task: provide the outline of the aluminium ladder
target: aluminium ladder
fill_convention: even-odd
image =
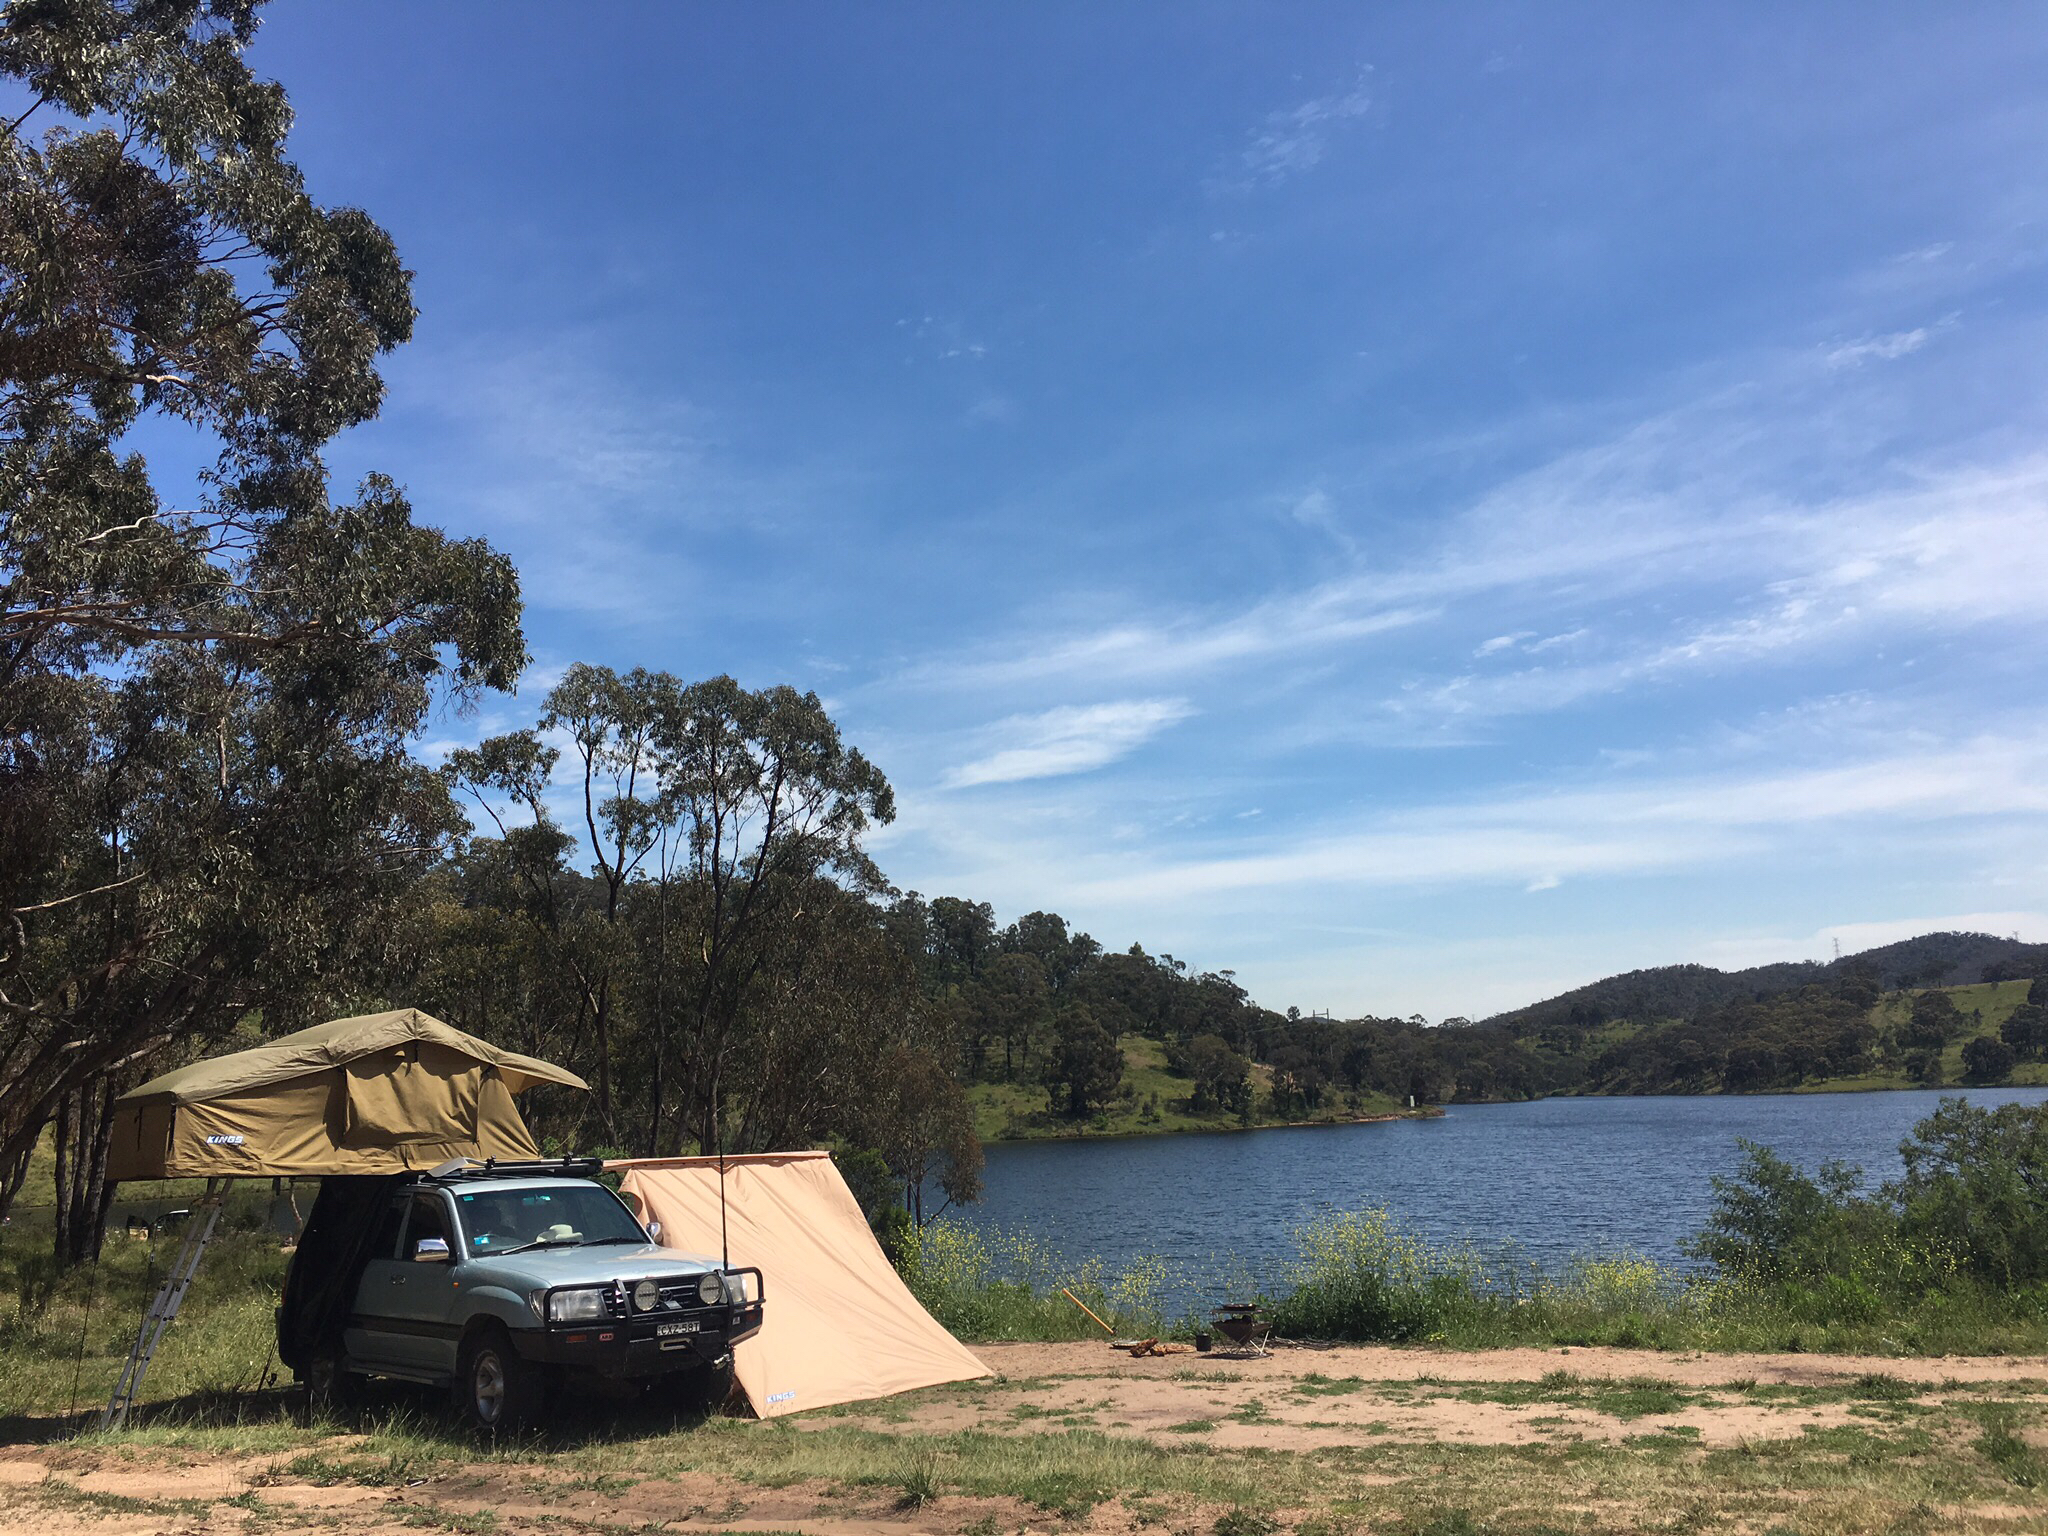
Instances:
[[[139,1392],[156,1348],[175,1319],[220,1218],[229,1180],[211,1177],[202,1196],[193,1207],[178,1254],[142,1322],[135,1341],[100,1422],[101,1429],[122,1427]]]

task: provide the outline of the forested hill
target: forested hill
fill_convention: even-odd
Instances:
[[[2048,945],[2028,944],[1983,933],[1941,932],[1923,935],[1827,962],[1786,962],[1727,972],[1697,963],[1636,970],[1605,978],[1549,999],[1490,1017],[1485,1024],[1538,1030],[1558,1024],[1586,1026],[1617,1020],[1689,1019],[1703,1011],[1742,1001],[1760,1001],[1851,974],[1864,976],[1883,991],[2006,980],[2048,972]]]

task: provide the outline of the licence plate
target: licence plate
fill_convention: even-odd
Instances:
[[[661,1323],[657,1325],[655,1332],[657,1339],[700,1332],[701,1326],[701,1319],[687,1319]]]

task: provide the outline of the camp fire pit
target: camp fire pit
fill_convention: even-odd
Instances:
[[[1216,1332],[1231,1343],[1235,1352],[1248,1357],[1262,1357],[1271,1353],[1266,1346],[1272,1330],[1272,1320],[1259,1316],[1256,1303],[1238,1303],[1221,1305],[1212,1312],[1212,1322]]]

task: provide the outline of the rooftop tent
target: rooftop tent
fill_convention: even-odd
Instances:
[[[661,1242],[708,1254],[729,1246],[732,1263],[760,1267],[765,1277],[762,1331],[735,1349],[736,1376],[757,1414],[764,1418],[989,1375],[988,1369],[925,1311],[895,1272],[828,1152],[735,1155],[724,1159],[725,1211],[721,1222],[720,1159],[710,1157],[616,1161],[606,1166],[624,1173],[621,1192],[641,1205],[643,1217],[662,1222]]]
[[[514,1159],[540,1155],[513,1099],[536,1082],[586,1088],[580,1077],[543,1061],[499,1049],[417,1010],[409,1009],[337,1020],[165,1074],[120,1097],[115,1106],[107,1175],[109,1180],[197,1177],[257,1177],[389,1174],[427,1167],[458,1157]]]

